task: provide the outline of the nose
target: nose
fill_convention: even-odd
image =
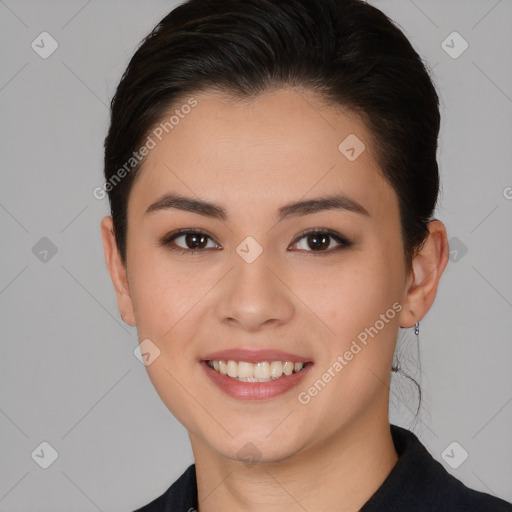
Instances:
[[[290,321],[295,313],[295,308],[293,302],[293,294],[286,284],[286,280],[275,266],[268,261],[264,251],[255,261],[248,263],[236,254],[233,261],[234,266],[226,278],[221,291],[217,296],[216,313],[218,320],[223,323],[248,331],[257,331],[271,327],[277,327]]]

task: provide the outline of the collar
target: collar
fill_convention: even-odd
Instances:
[[[433,458],[414,433],[402,427],[390,424],[391,435],[398,455],[398,461],[384,481],[358,512],[433,512],[449,512],[460,511],[469,512],[487,510],[512,512],[512,505],[491,495],[468,488],[453,476],[437,461]],[[191,464],[166,492],[151,504],[155,508],[143,509],[148,511],[183,512],[198,511],[198,496],[195,464]]]

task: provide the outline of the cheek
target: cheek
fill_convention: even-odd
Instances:
[[[201,329],[207,329],[212,319],[211,313],[215,305],[211,303],[211,292],[216,287],[226,270],[196,261],[180,260],[168,257],[164,252],[148,250],[134,257],[130,264],[134,281],[130,283],[130,291],[133,302],[138,335],[140,340],[148,338],[158,346],[162,356],[159,362],[172,372],[183,373],[184,368],[195,362],[198,356],[197,340],[201,340]]]
[[[373,325],[393,304],[400,297],[399,290],[400,276],[396,261],[388,258],[377,243],[367,242],[364,249],[348,252],[331,265],[309,262],[295,268],[289,276],[290,289],[292,289],[311,313],[310,320],[318,324],[319,331],[326,340],[339,341],[342,345],[348,343],[364,329]]]
[[[158,347],[159,355],[146,368],[150,380],[162,400],[177,419],[184,424],[191,425],[191,420],[197,413],[197,403],[186,390],[193,389],[199,367],[192,364],[197,356],[191,341],[200,322],[200,299],[206,292],[205,287],[209,277],[194,272],[193,276],[185,272],[177,265],[170,265],[165,257],[152,257],[147,253],[144,257],[134,257],[131,263],[133,277],[130,288],[134,308],[139,340],[149,339]]]
[[[323,354],[318,370],[321,374],[330,368],[337,374],[327,392],[323,391],[320,400],[328,410],[331,403],[342,403],[346,406],[337,412],[341,417],[357,410],[364,410],[365,405],[386,388],[384,384],[389,378],[398,327],[398,314],[401,307],[397,300],[400,296],[396,283],[397,270],[390,267],[393,263],[384,258],[383,251],[374,246],[361,251],[325,272],[310,275],[302,284],[298,294],[324,322],[318,321],[316,316],[310,316],[319,326],[318,344],[324,347],[318,352]],[[328,325],[329,331],[321,324]]]
[[[294,285],[297,294],[314,313],[308,317],[318,326],[318,354],[323,354],[318,366],[319,377],[330,370],[336,375],[328,386],[315,399],[319,411],[331,411],[325,420],[332,423],[333,415],[340,421],[362,411],[374,397],[387,389],[385,385],[389,378],[397,332],[398,314],[401,308],[398,298],[400,297],[396,283],[398,271],[389,267],[393,263],[382,257],[383,253],[376,246],[360,252],[344,262],[325,270],[306,273]],[[343,404],[343,407],[333,407],[333,404]]]
[[[169,264],[168,260],[155,252],[148,250],[143,253],[135,254],[131,262],[131,269],[130,292],[134,308],[138,331],[140,336],[157,339],[162,339],[187,313],[197,299],[196,297],[198,292],[178,266]]]

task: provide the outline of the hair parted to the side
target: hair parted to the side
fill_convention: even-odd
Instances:
[[[440,120],[438,96],[423,62],[400,29],[381,11],[360,0],[188,0],[167,14],[143,41],[129,63],[112,100],[110,129],[105,140],[104,174],[107,181],[128,161],[150,131],[173,105],[177,105],[195,93],[209,89],[222,91],[234,98],[248,98],[279,87],[297,86],[315,91],[326,101],[358,113],[373,135],[374,148],[382,172],[397,194],[400,209],[405,261],[409,268],[412,256],[428,235],[427,224],[433,217],[439,190],[439,176],[436,155]],[[115,233],[122,260],[126,263],[127,204],[130,190],[142,165],[138,165],[108,192]]]

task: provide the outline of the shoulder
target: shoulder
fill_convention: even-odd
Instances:
[[[437,469],[441,475],[439,481],[445,486],[445,508],[447,509],[463,512],[512,512],[512,504],[498,497],[468,487],[462,482],[446,471],[446,470],[438,461],[432,461],[439,465]]]
[[[462,508],[460,509],[466,512],[479,512],[483,511],[494,512],[512,512],[512,504],[494,496],[468,488],[464,485],[465,489],[460,500]]]
[[[187,512],[191,510],[197,510],[197,484],[196,479],[195,464],[191,464],[185,471],[163,494],[144,506],[134,511],[135,512]]]
[[[477,491],[468,487],[452,475],[446,472],[443,478],[446,488],[444,507],[442,510],[454,510],[462,512],[512,512],[512,504],[504,500],[484,492]]]
[[[512,504],[489,494],[471,489],[447,471],[441,463],[434,459],[414,433],[404,428],[394,425],[390,425],[392,437],[399,459],[394,467],[383,483],[371,497],[360,512],[383,512],[387,510],[415,512],[441,512],[445,511],[456,512],[512,512]]]

